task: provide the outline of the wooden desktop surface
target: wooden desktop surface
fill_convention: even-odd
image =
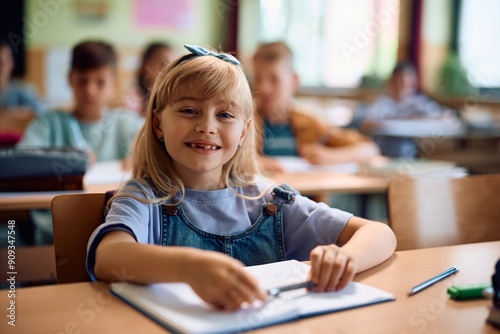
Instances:
[[[485,322],[492,300],[456,301],[448,298],[446,289],[453,284],[460,284],[489,282],[494,271],[494,265],[500,256],[500,241],[482,243],[396,252],[393,256],[381,265],[356,275],[355,281],[382,289],[395,295],[396,301],[390,302],[323,315],[261,329],[255,332],[280,334],[291,333],[400,333],[498,333],[498,330]],[[88,283],[78,283],[16,289],[16,327],[12,327],[7,324],[6,309],[10,300],[7,294],[9,290],[0,290],[0,307],[4,315],[0,324],[0,333],[168,333],[165,329],[109,293],[109,284],[100,282]],[[410,289],[414,286],[457,264],[461,267],[460,272],[428,288],[413,296],[406,296]]]
[[[276,175],[271,178],[278,184],[285,182],[303,194],[314,196],[318,196],[319,201],[325,200],[326,196],[331,193],[382,193],[386,191],[388,183],[385,178],[370,177],[348,174],[341,174],[334,172],[303,172],[301,173],[291,173]],[[35,193],[26,193],[21,195],[5,196],[0,196],[0,211],[7,211],[50,208],[50,204],[56,193]],[[86,190],[88,192],[104,192],[117,188],[119,184],[103,184],[89,185]]]

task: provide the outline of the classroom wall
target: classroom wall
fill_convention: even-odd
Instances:
[[[255,0],[247,0],[245,1],[241,1],[239,5],[239,11],[238,46],[237,44],[239,56],[247,67],[251,61],[251,58],[258,45],[258,33],[259,11],[259,1]]]
[[[26,21],[32,29],[28,28],[27,32],[32,32],[32,36],[28,36],[27,43],[29,47],[70,47],[80,40],[88,38],[102,38],[113,42],[118,46],[142,46],[152,39],[166,39],[176,46],[181,47],[186,43],[216,46],[222,45],[225,43],[223,29],[226,25],[226,19],[214,0],[197,0],[181,1],[187,5],[180,7],[193,9],[183,26],[158,28],[150,27],[141,27],[135,22],[134,7],[141,0],[108,0],[104,1],[60,0],[26,0]],[[82,11],[80,4],[91,3],[94,2],[107,4],[108,8],[102,19],[97,18],[93,19],[88,16],[80,15]],[[172,3],[174,8],[177,0],[162,0],[166,3]],[[43,6],[43,4],[52,4],[52,6]],[[42,19],[45,15],[47,20]]]
[[[183,43],[223,48],[226,42],[227,10],[219,1],[205,0],[32,0],[25,0],[26,10],[23,19],[26,26],[27,62],[27,70],[24,80],[34,84],[49,109],[67,104],[71,98],[71,92],[67,86],[66,77],[70,50],[77,43],[86,39],[97,39],[111,42],[117,49],[119,56],[119,90],[125,91],[133,85],[136,72],[144,46],[150,42],[159,40],[169,42],[180,54],[184,53]],[[164,24],[160,27],[145,26],[138,23],[137,5],[147,4],[149,9],[156,5],[165,6],[172,15],[169,25]]]
[[[421,65],[420,72],[422,89],[426,92],[433,92],[437,90],[438,82],[438,72],[444,61],[449,48],[450,38],[451,40],[452,0],[428,1],[423,1],[422,16],[422,28],[421,53]]]

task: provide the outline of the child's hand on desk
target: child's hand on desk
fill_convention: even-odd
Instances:
[[[310,163],[314,165],[334,164],[338,162],[334,161],[336,157],[332,156],[331,148],[327,148],[327,147],[321,144],[315,143],[310,144],[303,144],[298,147],[299,155],[302,158],[306,160]]]
[[[235,310],[241,307],[242,303],[253,303],[257,298],[263,301],[268,297],[259,287],[257,279],[251,274],[242,268],[245,266],[239,261],[221,253],[209,251],[200,251],[194,259],[187,266],[187,282],[198,295],[201,298],[206,302],[213,305],[218,308],[228,310]]]
[[[315,247],[310,253],[311,267],[309,274],[308,280],[312,280],[316,284],[315,291],[320,292],[337,291],[345,288],[355,275],[357,265],[355,260],[348,254],[339,247],[335,245],[324,245]]]

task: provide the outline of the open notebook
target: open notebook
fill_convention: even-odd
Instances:
[[[182,333],[216,333],[239,332],[321,314],[349,309],[394,300],[394,296],[381,290],[357,283],[351,282],[346,288],[338,292],[320,293],[308,292],[304,289],[286,292],[265,303],[257,303],[234,312],[227,312],[215,310],[202,301],[186,283],[163,283],[144,286],[127,283],[112,283],[111,288],[113,293],[128,303],[170,330]],[[301,282],[306,279],[310,266],[293,260],[257,266],[247,267],[250,272],[257,276],[263,289]]]

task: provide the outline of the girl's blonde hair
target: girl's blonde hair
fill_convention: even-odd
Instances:
[[[184,184],[175,169],[171,158],[162,142],[156,136],[153,124],[155,116],[159,117],[165,108],[176,101],[180,97],[188,95],[205,100],[220,96],[224,98],[229,106],[232,100],[236,102],[244,118],[245,123],[251,121],[243,143],[235,154],[223,167],[223,183],[232,191],[230,186],[246,186],[255,183],[255,175],[260,173],[256,162],[257,156],[255,144],[255,131],[253,119],[253,103],[251,91],[245,76],[241,67],[212,56],[198,56],[177,64],[181,57],[161,71],[153,86],[146,110],[146,120],[133,142],[131,150],[133,162],[132,179],[142,182],[146,179],[150,179],[160,192],[162,198],[146,200],[146,202],[159,202],[165,200],[172,199],[176,194],[181,193],[181,202],[184,194]],[[144,202],[144,199],[135,198]]]

